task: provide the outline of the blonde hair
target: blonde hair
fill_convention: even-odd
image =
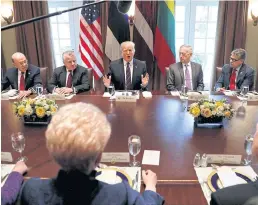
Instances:
[[[111,132],[111,127],[104,113],[100,109],[93,105],[79,102],[81,103],[75,103],[63,106],[52,118],[46,132],[46,144],[50,153],[59,165],[65,170],[79,170],[87,174],[88,174],[94,169],[97,158],[103,151],[109,139]]]
[[[121,43],[121,48],[120,46],[121,51],[123,51],[123,47],[127,44],[131,44],[133,46],[133,50],[135,53],[135,43],[131,41],[126,41]]]

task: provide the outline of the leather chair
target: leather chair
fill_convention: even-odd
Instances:
[[[92,68],[87,68],[88,74],[88,78],[90,86],[90,89],[93,90],[94,90],[93,83],[93,72]]]
[[[43,68],[40,68],[40,74],[42,82],[43,88],[46,89],[47,87],[47,69],[49,68],[45,67],[41,67]]]

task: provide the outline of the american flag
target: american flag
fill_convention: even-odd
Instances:
[[[100,22],[100,6],[98,5],[92,5],[81,9],[80,22],[80,42],[79,49],[81,56],[81,58],[85,65],[89,68],[93,68],[94,78],[98,79],[102,77],[104,72],[103,59],[102,38]],[[93,1],[84,1],[83,4],[95,2]]]

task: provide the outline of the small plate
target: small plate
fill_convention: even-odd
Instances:
[[[100,175],[101,175],[102,172],[106,170],[114,170],[116,171],[116,175],[118,179],[119,178],[118,180],[129,182],[128,183],[132,188],[132,180],[130,176],[124,171],[116,168],[108,167],[109,168],[99,169],[98,169],[96,174],[96,178]]]
[[[222,182],[220,180],[218,175],[216,171],[214,171],[208,176],[207,183],[211,191],[215,192],[217,190],[223,188]],[[244,174],[237,171],[234,171],[238,177],[242,178],[243,179],[247,182],[251,182],[252,181],[250,177]]]

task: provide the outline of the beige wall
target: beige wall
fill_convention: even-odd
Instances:
[[[6,66],[7,68],[12,67],[11,55],[15,52],[17,51],[15,33],[15,29],[11,29],[1,32],[1,43],[3,47],[3,52],[5,60]],[[5,7],[9,8],[13,8],[13,1],[5,0],[3,1],[1,1],[1,9],[5,8]],[[1,27],[7,25],[1,16]]]

